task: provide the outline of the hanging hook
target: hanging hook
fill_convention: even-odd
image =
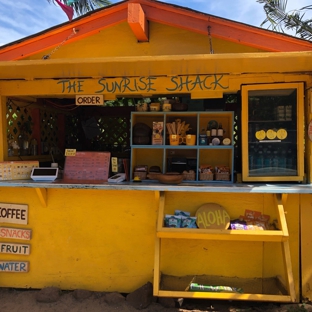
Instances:
[[[210,54],[214,54],[212,43],[211,33],[210,32],[211,26],[209,26],[207,27],[208,31],[209,46],[210,48]]]

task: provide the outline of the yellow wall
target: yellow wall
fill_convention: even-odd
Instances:
[[[312,243],[311,229],[312,219],[311,207],[312,205],[312,195],[301,194],[300,209],[300,217],[301,239],[301,271],[302,271],[301,275],[302,281],[301,280],[302,288],[302,294],[304,298],[312,299],[312,248],[311,249]]]
[[[156,210],[153,201],[155,192],[141,192],[129,191],[119,192],[113,191],[48,189],[48,204],[46,208],[42,207],[34,189],[18,188],[0,188],[0,202],[29,204],[29,222],[28,226],[14,225],[18,228],[22,227],[34,230],[31,242],[31,256],[1,254],[1,260],[9,260],[30,261],[30,273],[1,273],[0,287],[23,287],[40,288],[46,286],[56,286],[65,289],[83,288],[93,290],[118,291],[122,292],[131,291],[135,289],[148,281],[152,281],[153,269],[155,225]],[[20,243],[18,240],[0,239],[2,241]],[[12,226],[7,224],[1,224],[7,226]]]
[[[96,34],[72,43],[62,45],[50,58],[57,59],[57,58],[104,57],[135,56],[169,55],[190,54],[209,54],[210,50],[208,36],[202,35],[177,28],[164,25],[158,23],[150,22],[149,42],[139,44],[129,25],[125,22],[103,30]],[[228,53],[251,52],[264,52],[264,51],[222,40],[213,37],[212,42],[213,48],[215,53]],[[25,59],[41,59],[43,55],[51,53],[52,49],[42,53],[34,55]]]
[[[61,189],[48,189],[46,208],[41,205],[34,189],[1,187],[0,192],[0,203],[29,204],[29,224],[24,226],[14,226],[33,229],[30,256],[1,254],[1,260],[30,261],[30,269],[28,273],[2,273],[0,283],[1,287],[41,288],[47,286],[55,286],[65,289],[81,288],[102,291],[130,292],[147,282],[153,280],[154,249],[157,213],[157,200],[153,191],[116,191]],[[165,274],[181,276],[189,274],[196,275],[236,276],[245,278],[281,276],[285,277],[281,253],[280,244],[266,243],[237,242],[194,240],[166,240],[162,246],[161,271]],[[221,204],[229,213],[232,219],[244,213],[245,209],[257,210],[270,215],[272,221],[276,216],[272,194],[244,194],[171,192],[166,192],[165,213],[173,213],[175,209],[189,211],[193,214],[203,203],[212,202]],[[299,235],[298,231],[299,213],[299,195],[289,195],[286,206],[288,223],[290,234],[290,243],[297,298],[299,291]],[[21,243],[17,240],[1,239],[1,241]]]
[[[29,225],[20,227],[32,229],[31,252],[29,256],[1,254],[1,260],[30,261],[30,271],[25,274],[2,272],[0,282],[1,287],[41,288],[47,286],[55,286],[65,289],[83,288],[92,290],[129,292],[153,279],[153,267],[157,209],[154,191],[112,191],[65,189],[47,189],[48,205],[43,208],[34,189],[0,187],[0,203],[20,203],[29,205]],[[264,243],[188,240],[166,240],[162,245],[161,271],[171,275],[204,274],[250,277],[269,277],[278,275],[285,276],[279,244]],[[74,61],[68,59],[129,56],[188,55],[206,55],[210,53],[209,41],[207,36],[151,22],[149,26],[149,43],[138,43],[128,24],[124,22],[102,31],[97,34],[69,44],[62,45],[52,54],[51,59],[67,59],[54,67],[63,69],[61,78],[76,78],[75,74],[85,77],[96,77],[100,75],[87,75],[83,67],[75,67]],[[126,67],[137,70],[136,76],[145,75],[147,70],[162,77],[164,72],[170,74],[174,71],[182,75],[187,75],[189,69],[195,74],[204,70],[206,74],[228,74],[229,91],[239,91],[242,84],[305,81],[311,79],[297,73],[302,62],[288,62],[281,58],[277,61],[264,59],[264,53],[256,60],[246,58],[236,61],[230,56],[226,59],[222,59],[222,53],[240,53],[265,52],[256,49],[213,38],[213,49],[216,55],[210,60],[191,62],[183,70],[177,60],[173,66],[170,59],[162,62],[139,63],[137,67],[125,63],[105,65],[114,67],[116,76],[122,77]],[[299,299],[300,278],[299,271],[299,232],[302,225],[302,249],[303,294],[309,293],[312,278],[309,230],[311,222],[310,204],[312,196],[293,194],[288,196],[286,207],[286,216],[290,233],[290,247],[297,299]],[[194,212],[202,203],[215,202],[224,206],[232,218],[238,217],[246,209],[259,210],[275,219],[273,194],[259,194],[187,193],[168,193],[166,200],[166,211],[172,213],[175,208]],[[60,91],[55,91],[57,81],[40,79],[44,73],[41,64],[36,63],[28,81],[11,80],[1,83],[1,95],[35,95],[41,92],[48,96],[60,95]],[[270,65],[280,67],[280,63],[291,67],[287,74],[270,72]],[[43,55],[51,53],[52,49],[27,58],[31,60],[41,60]],[[21,71],[15,62],[10,71],[16,72],[17,78]],[[84,90],[93,93],[95,88],[88,87]],[[20,243],[16,240],[6,239],[2,241]],[[251,64],[254,73],[246,69]],[[4,108],[4,97],[0,97],[1,103]],[[86,66],[99,67],[98,63]],[[204,97],[209,99],[209,91]],[[164,70],[159,75],[158,69]],[[303,60],[298,55],[297,60]]]

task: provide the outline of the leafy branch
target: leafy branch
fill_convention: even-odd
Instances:
[[[286,12],[287,0],[258,0],[256,1],[264,5],[264,10],[266,14],[266,19],[261,23],[261,27],[262,26],[267,23],[272,24],[267,28],[271,28],[274,31],[285,33],[284,29],[292,30],[295,32],[295,36],[298,36],[303,39],[308,40],[312,40],[312,20],[310,19],[304,20],[306,11],[312,9],[312,5],[306,6],[294,11]]]

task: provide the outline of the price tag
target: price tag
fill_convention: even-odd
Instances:
[[[65,156],[76,156],[76,149],[65,149]]]

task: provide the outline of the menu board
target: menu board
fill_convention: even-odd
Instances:
[[[76,152],[74,156],[66,156],[64,169],[63,182],[82,183],[86,182],[89,183],[96,183],[107,182],[109,174],[110,162],[110,152]]]

